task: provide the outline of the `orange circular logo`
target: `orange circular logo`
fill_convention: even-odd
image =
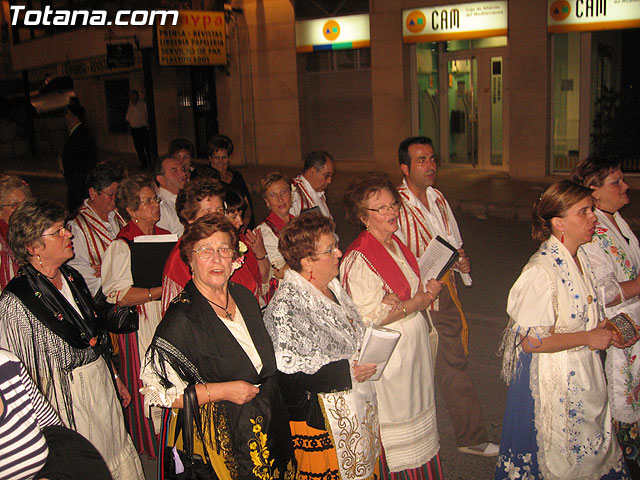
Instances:
[[[571,12],[571,7],[568,1],[564,0],[559,0],[552,3],[550,7],[550,15],[554,20],[559,21],[565,20],[569,16]]]
[[[334,41],[339,37],[340,33],[340,28],[339,23],[333,20],[329,20],[324,24],[323,29],[323,34],[325,38],[329,41]]]
[[[409,31],[413,33],[417,33],[421,31],[425,28],[426,24],[426,19],[424,15],[421,11],[413,11],[406,17],[406,26]]]

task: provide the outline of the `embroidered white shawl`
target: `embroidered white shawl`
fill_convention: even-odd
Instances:
[[[539,468],[545,479],[598,479],[615,467],[621,454],[612,432],[612,425],[604,376],[598,353],[584,346],[559,352],[532,354],[530,377],[530,386],[535,405],[534,419],[537,436]],[[540,326],[543,332],[553,325],[557,334],[590,330],[598,324],[600,316],[590,263],[581,246],[577,255],[585,275],[580,273],[570,253],[558,239],[552,235],[532,257],[509,294],[508,311],[511,317],[509,328],[513,346],[518,329],[524,336],[526,329]],[[522,302],[531,301],[526,292],[541,278],[547,278],[546,298],[537,299],[541,305],[548,305],[550,295],[553,308],[536,312],[521,308]]]
[[[336,278],[328,284],[339,303],[333,302],[295,271],[289,269],[265,312],[264,322],[273,340],[278,370],[288,374],[299,372],[313,374],[325,364],[346,358],[350,362],[357,357],[364,333],[364,328],[354,304]],[[341,479],[362,480],[371,478],[380,452],[378,410],[375,391],[371,382],[356,382],[352,374],[352,389],[344,391],[318,394],[325,418],[325,424],[335,446]]]
[[[604,296],[607,303],[621,293],[620,282],[636,279],[640,270],[640,245],[636,237],[619,213],[613,215],[620,232],[601,210],[595,211],[599,221],[591,243],[584,246],[592,265],[600,296]],[[608,391],[613,418],[626,423],[633,423],[640,420],[640,341],[623,350],[614,348],[608,350],[605,367],[608,383]],[[640,298],[636,296],[605,309],[608,319],[621,312],[628,314],[636,324],[640,324]]]

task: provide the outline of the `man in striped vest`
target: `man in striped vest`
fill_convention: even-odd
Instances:
[[[435,373],[436,380],[444,398],[453,422],[456,441],[459,450],[465,453],[487,456],[498,455],[498,446],[489,442],[482,418],[478,394],[467,370],[468,362],[468,331],[467,322],[458,296],[453,270],[457,271],[466,285],[471,286],[470,261],[462,246],[463,242],[453,213],[443,194],[434,188],[437,166],[432,141],[426,137],[411,137],[401,142],[398,152],[400,168],[404,176],[403,182],[398,188],[402,201],[399,217],[400,230],[407,245],[418,259],[423,254],[430,241],[438,235],[458,249],[459,259],[450,271],[442,279],[446,286],[430,307],[433,321],[439,336]]]
[[[115,209],[115,197],[118,186],[124,176],[116,165],[104,163],[95,167],[87,176],[87,185],[89,196],[84,202],[77,215],[68,225],[73,236],[73,247],[75,256],[68,263],[81,273],[90,291],[94,297],[101,287],[101,269],[102,257],[104,252],[126,222]]]
[[[318,207],[321,213],[327,217],[332,218],[331,214],[328,207],[325,195],[325,190],[331,183],[335,170],[333,158],[326,151],[315,151],[306,156],[304,163],[303,172],[292,179],[293,192],[292,195],[292,206],[289,213],[297,217],[303,211],[314,207]]]

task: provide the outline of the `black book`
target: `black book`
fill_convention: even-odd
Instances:
[[[177,237],[172,234],[168,235],[139,236],[135,238],[134,241],[129,243],[131,254],[131,267],[133,279],[133,286],[143,288],[152,288],[161,286],[163,270],[167,259],[170,253],[177,242]]]

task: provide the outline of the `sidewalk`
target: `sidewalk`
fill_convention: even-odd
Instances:
[[[531,206],[552,180],[545,183],[539,183],[511,180],[507,173],[454,167],[442,167],[437,171],[436,187],[443,193],[456,213],[484,219],[488,217],[529,222]],[[2,159],[0,166],[7,173],[21,176],[47,178],[59,180],[63,178],[57,166],[57,159],[49,157],[35,161],[28,158]],[[252,193],[254,204],[262,203],[259,197],[259,181],[266,174],[273,171],[279,171],[291,177],[299,173],[299,169],[289,166],[267,166],[261,165],[236,167],[242,174]],[[342,211],[342,194],[356,173],[341,171],[337,162],[338,169],[326,194],[333,211]],[[640,230],[640,190],[629,189],[631,203],[621,213],[633,229]],[[120,161],[129,167],[131,173],[141,173],[137,168],[137,157],[133,154],[101,152],[101,160],[111,159]],[[402,178],[398,169],[397,174],[392,174],[392,180],[399,184]]]

